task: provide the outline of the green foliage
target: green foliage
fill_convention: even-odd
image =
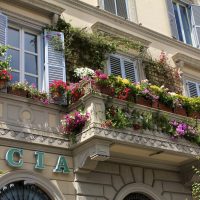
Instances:
[[[80,67],[88,67],[92,69],[104,69],[106,59],[108,54],[114,53],[118,50],[126,51],[129,49],[134,49],[141,53],[145,48],[138,42],[134,42],[129,39],[125,38],[116,37],[108,35],[101,33],[91,33],[87,32],[86,28],[81,29],[72,27],[71,23],[66,23],[63,19],[59,19],[55,27],[47,27],[51,30],[59,31],[64,33],[65,39],[65,53],[68,73],[67,73],[69,77],[73,76],[73,72],[75,68]]]
[[[0,60],[0,70],[4,69],[9,70],[11,69],[9,68],[10,60],[12,58],[9,57],[3,60]],[[7,49],[8,51],[8,46],[4,46],[0,45],[0,57],[4,57],[6,53]]]
[[[194,200],[200,200],[200,182],[194,182],[192,185],[192,193]],[[198,167],[197,169],[197,167],[193,166],[193,169],[195,173],[199,180],[200,175],[200,171]],[[198,160],[200,159],[198,158],[197,158]]]

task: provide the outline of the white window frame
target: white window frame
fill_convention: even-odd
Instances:
[[[125,70],[124,61],[133,62],[134,62],[134,61],[127,57],[119,54],[110,54],[109,57],[108,62],[107,60],[108,72],[109,76],[111,73],[110,57],[111,56],[112,56],[120,59],[121,75],[122,78],[127,78],[126,75]],[[138,65],[135,66],[134,64],[134,66],[136,74],[136,82],[139,82],[139,76]]]
[[[12,46],[9,48],[19,50],[19,70],[14,69],[11,71],[16,72],[20,73],[19,74],[19,82],[25,82],[25,75],[29,75],[38,79],[38,89],[41,89],[42,85],[41,84],[41,78],[42,80],[41,73],[41,46],[40,41],[41,43],[41,38],[40,34],[36,31],[34,31],[25,27],[16,25],[9,23],[8,24],[8,28],[12,28],[18,30],[19,30],[19,48],[13,47]],[[37,57],[37,61],[38,75],[36,75],[25,72],[25,53],[28,53],[32,55],[36,55]],[[25,34],[26,32],[37,36],[37,53],[27,51],[26,49],[25,51],[25,43],[24,45]],[[8,35],[6,38],[8,44]]]
[[[183,37],[183,42],[187,44],[186,39],[185,32],[183,26],[182,17],[180,11],[180,5],[186,8],[187,19],[189,24],[189,27],[191,31],[190,31],[192,43],[192,46],[195,46],[196,44],[196,42],[194,34],[192,30],[192,22],[189,17],[188,9],[186,5],[187,4],[182,3],[184,2],[178,1],[173,1],[173,4],[174,2],[177,6],[178,15],[180,23],[181,32]]]
[[[130,15],[129,15],[129,9],[128,9],[128,0],[125,0],[125,4],[126,4],[127,19],[130,19]],[[116,0],[114,0],[114,3],[115,3],[115,14],[116,16],[124,18],[122,16],[118,15],[118,13],[117,13],[117,4],[116,4]],[[103,8],[103,10],[107,11],[107,12],[111,13],[111,12],[108,11],[107,10],[105,10],[105,4],[104,4],[104,0],[102,0],[102,8]],[[113,14],[113,13],[112,13]]]
[[[188,88],[188,82],[194,83],[195,84],[197,89],[197,94],[199,98],[200,96],[200,83],[196,81],[192,81],[188,79],[186,81],[186,87],[187,91],[186,89],[187,93],[187,96],[190,97],[190,92]]]

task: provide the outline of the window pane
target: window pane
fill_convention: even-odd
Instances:
[[[126,4],[126,0],[116,0],[117,10],[117,15],[123,17],[127,19],[128,18]]]
[[[186,7],[180,5],[180,11],[182,19],[183,27],[185,35],[186,43],[188,44],[192,44],[191,36],[191,32],[190,28],[187,14],[186,9]]]
[[[113,0],[104,0],[104,8],[105,10],[114,14],[116,14],[115,1]]]
[[[19,30],[11,28],[8,28],[7,33],[7,35],[8,39],[7,37],[8,43],[8,45],[12,45],[11,46],[19,48]]]
[[[19,64],[20,66],[19,61],[19,51],[17,50],[12,49],[8,49],[7,53],[9,57],[10,56],[11,56],[10,65],[10,66],[12,69],[16,69],[19,70]]]
[[[37,36],[32,34],[26,33],[25,34],[25,50],[28,51],[32,52],[37,53]]]
[[[176,3],[173,3],[175,16],[176,20],[177,27],[179,38],[180,41],[184,41],[183,38],[182,32],[180,24],[180,20],[178,15],[178,11],[177,8],[178,10]]]
[[[37,56],[26,53],[25,54],[25,72],[37,75],[38,74],[37,63]]]
[[[34,84],[38,89],[38,78],[27,75],[25,75],[25,79],[29,84],[30,85]]]
[[[13,77],[11,82],[13,82],[11,83],[19,82],[19,73],[17,72],[13,72],[11,73]]]

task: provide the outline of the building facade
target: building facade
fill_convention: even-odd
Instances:
[[[59,133],[60,120],[65,111],[60,105],[44,105],[25,98],[0,92],[0,135],[1,139],[0,146],[1,157],[0,162],[0,199],[12,199],[91,200],[192,200],[191,185],[195,178],[192,168],[200,151],[199,146],[185,140],[173,141],[166,135],[157,131],[145,131],[141,133],[131,130],[105,129],[100,126],[105,119],[107,97],[90,94],[83,97],[81,101],[69,107],[68,111],[73,110],[83,102],[86,110],[91,113],[90,125],[78,136],[76,144],[72,144],[67,138]],[[182,72],[183,94],[190,97],[200,96],[200,23],[199,19],[200,13],[200,0],[84,0],[80,1],[68,0],[0,0],[0,44],[11,46],[7,54],[12,56],[11,64],[14,81],[24,82],[26,80],[34,84],[40,89],[48,90],[49,83],[55,78],[65,80],[65,65],[62,52],[58,55],[52,49],[47,39],[49,34],[44,31],[45,26],[56,24],[59,16],[76,27],[83,28],[87,27],[88,31],[103,31],[107,33],[123,37],[127,37],[139,42],[145,46],[154,58],[158,58],[162,49],[166,52],[172,66],[180,68]],[[146,78],[142,64],[134,60],[135,53],[118,52],[109,56],[105,72],[118,75],[138,82]],[[125,103],[115,99],[112,104],[119,107],[125,105]],[[134,105],[139,110],[149,110],[146,106]],[[168,113],[172,118],[183,119],[184,117]],[[131,72],[127,73],[126,66],[131,66]]]

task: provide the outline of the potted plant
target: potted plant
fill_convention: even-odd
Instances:
[[[22,82],[16,82],[18,83],[11,84],[8,88],[8,93],[13,94],[18,96],[27,97],[28,97],[28,95],[29,87],[28,82],[20,83]]]
[[[74,111],[73,113],[66,114],[61,122],[62,126],[61,127],[62,130],[61,131],[71,137],[73,143],[75,143],[75,136],[82,131],[82,130],[86,124],[90,117],[90,114],[88,113],[84,114],[84,113],[78,111]]]
[[[63,99],[63,97],[67,90],[68,89],[67,84],[68,83],[66,83],[61,80],[54,80],[50,85],[49,92],[50,90],[51,98],[55,101],[59,101]]]
[[[70,89],[69,94],[71,101],[71,103],[73,103],[77,101],[83,96],[84,96],[85,92],[84,94],[84,90],[83,86],[82,86],[78,83],[71,83],[70,85]]]
[[[8,82],[12,80],[12,76],[10,72],[10,70],[5,69],[1,69],[3,70],[0,70],[0,89],[1,89],[5,88]]]

